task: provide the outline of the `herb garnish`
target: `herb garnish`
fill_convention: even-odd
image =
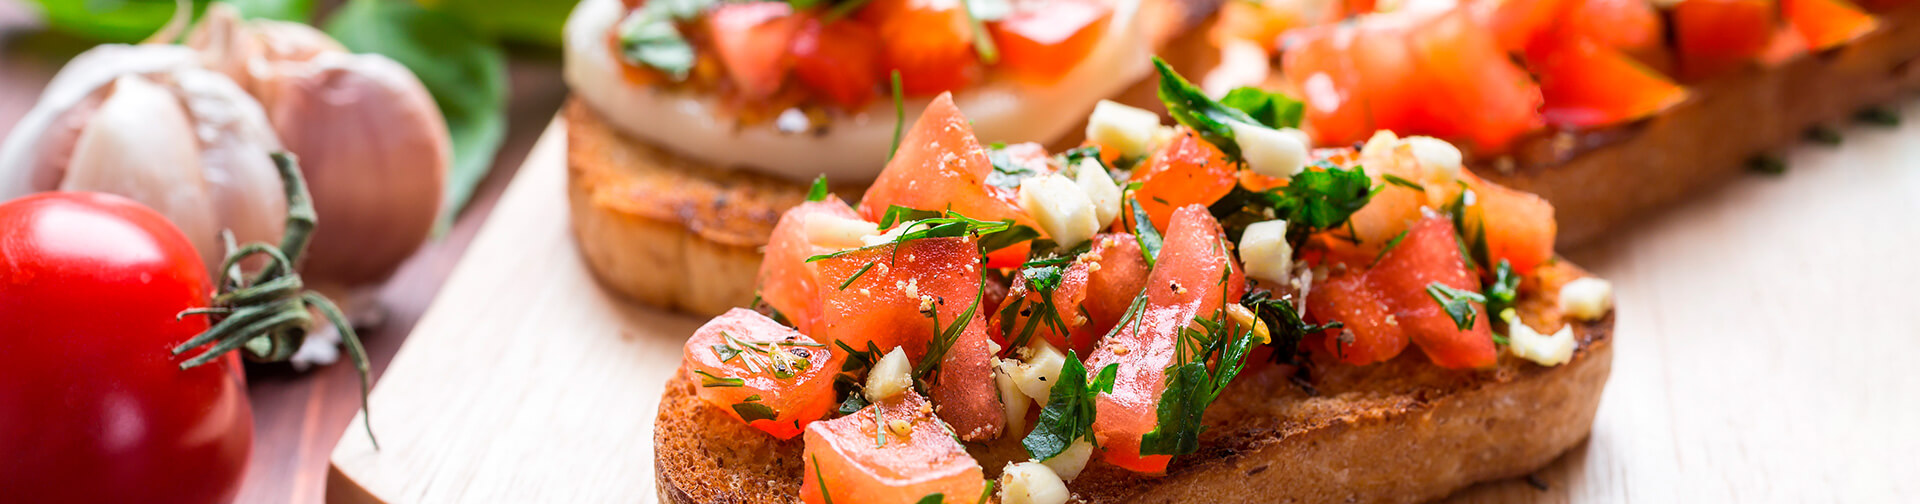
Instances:
[[[788,379],[811,367],[811,353],[801,348],[826,348],[824,344],[794,341],[752,342],[741,340],[724,331],[720,331],[724,342],[710,346],[722,363],[738,358],[751,372],[758,373],[764,368],[771,370],[775,378]]]
[[[1515,273],[1506,259],[1501,258],[1494,271],[1494,280],[1486,287],[1485,296],[1488,313],[1500,313],[1506,309],[1513,307],[1518,295],[1518,286],[1521,280],[1521,276]]]
[[[1253,345],[1253,327],[1247,327],[1237,331],[1224,321],[1224,308],[1212,318],[1196,318],[1193,325],[1199,325],[1199,330],[1191,326],[1182,329],[1176,348],[1176,362],[1165,370],[1168,378],[1167,386],[1157,406],[1157,424],[1154,430],[1142,436],[1140,450],[1141,455],[1183,455],[1192,453],[1199,448],[1198,436],[1204,427],[1200,421],[1203,413],[1244,367],[1246,355]],[[1207,363],[1216,361],[1216,369],[1210,371]]]
[[[1423,192],[1427,190],[1423,185],[1390,173],[1381,175],[1385,181],[1391,184]]]
[[[898,245],[914,240],[930,238],[951,238],[971,235],[980,237],[978,244],[983,254],[1033,239],[1039,235],[1038,231],[1009,219],[998,221],[986,221],[967,217],[956,212],[948,211],[941,217],[926,218],[905,223],[906,229],[888,242],[808,257],[807,262],[813,262],[883,247],[894,246],[896,253]],[[884,221],[896,217],[895,211],[890,208]]]
[[[1027,292],[1040,295],[1039,302],[1026,302],[1023,297],[1011,299],[999,313],[1002,328],[1010,330],[1014,325],[1016,316],[1023,313],[1028,315],[1028,320],[1011,340],[1009,349],[1025,347],[1041,324],[1045,324],[1056,333],[1064,335],[1068,332],[1053,296],[1064,274],[1065,269],[1081,254],[1091,249],[1092,241],[1067,249],[1060,249],[1056,243],[1050,240],[1035,240],[1033,244],[1029,260],[1021,266],[1020,277]]]
[[[703,370],[694,370],[701,378],[701,386],[707,388],[721,388],[744,387],[746,382],[740,378],[718,376]]]
[[[772,408],[762,403],[758,402],[759,396],[755,395],[748,398],[745,402],[733,404],[732,408],[744,421],[749,423],[760,420],[772,420],[778,417],[777,412]]]
[[[1260,124],[1274,129],[1299,127],[1304,111],[1304,104],[1285,95],[1266,91],[1255,87],[1241,87],[1232,90],[1220,100],[1220,104],[1243,111]]]
[[[1475,302],[1484,303],[1488,300],[1481,293],[1457,289],[1436,281],[1427,285],[1426,291],[1443,309],[1454,322],[1459,330],[1464,331],[1470,329],[1474,324],[1478,316],[1477,309],[1471,303]]]
[[[1152,268],[1157,262],[1157,256],[1164,244],[1162,236],[1155,227],[1149,216],[1137,198],[1129,196],[1128,200],[1131,204],[1133,217],[1135,222],[1135,237],[1148,266]]]
[[[977,312],[985,292],[986,279],[983,274],[976,295],[969,307],[959,314],[944,327],[942,327],[937,306],[931,308],[926,314],[933,322],[934,337],[927,342],[927,349],[919,363],[914,366],[913,376],[924,379],[932,374],[938,367],[956,342],[962,330],[969,325]]]
[[[714,0],[655,0],[647,3],[619,23],[617,34],[621,55],[630,62],[651,67],[664,73],[676,81],[684,80],[694,65],[696,58],[692,47],[675,25],[676,21],[692,19],[718,2]]]
[[[1345,327],[1342,323],[1337,321],[1316,325],[1306,323],[1299,314],[1295,303],[1286,299],[1273,299],[1271,291],[1261,290],[1248,293],[1241,301],[1242,305],[1250,309],[1260,321],[1269,328],[1270,345],[1273,349],[1272,358],[1275,362],[1291,364],[1299,363],[1296,358],[1300,355],[1300,343],[1309,335],[1332,329]]]
[[[822,498],[825,504],[833,504],[833,502],[827,488],[825,480],[819,464],[817,455],[812,455],[811,457],[816,478],[817,484],[821,492]]]
[[[891,89],[895,111],[896,121],[894,128],[889,152],[888,161],[890,162],[897,153],[902,140],[904,129],[904,97],[901,73],[897,69],[891,72]]]
[[[973,44],[981,62],[990,66],[998,61],[998,50],[984,24],[987,21],[997,20],[1006,16],[1012,8],[1006,0],[961,0],[963,9],[972,33]]]
[[[1086,369],[1073,351],[1069,350],[1057,380],[1050,389],[1048,400],[1034,429],[1021,441],[1032,460],[1041,461],[1051,459],[1067,449],[1078,439],[1093,441],[1092,425],[1096,414],[1096,394],[1111,393],[1117,374],[1117,364],[1110,363],[1103,367],[1095,378],[1089,383]]]
[[[844,397],[835,412],[836,416],[846,416],[857,412],[868,405],[863,393],[864,384],[852,377],[864,375],[883,354],[871,340],[866,343],[866,350],[856,350],[840,340],[835,340],[835,344],[847,354],[847,359],[843,362],[840,373],[835,376],[834,386],[837,397]]]
[[[1232,125],[1238,123],[1272,128],[1293,127],[1298,126],[1304,105],[1286,96],[1247,87],[1231,90],[1224,102],[1214,100],[1198,87],[1178,74],[1163,60],[1156,56],[1153,62],[1159,74],[1158,96],[1172,117],[1179,123],[1193,130],[1203,139],[1222,151],[1230,161],[1239,162],[1242,158]]]
[[[816,202],[825,200],[830,193],[829,187],[826,176],[823,174],[817,177],[810,188],[807,196],[806,201],[811,202]]]
[[[916,502],[916,504],[942,504],[944,501],[944,494],[940,493],[934,493],[925,496]]]

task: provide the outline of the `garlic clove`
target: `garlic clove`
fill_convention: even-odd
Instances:
[[[140,202],[167,216],[197,248],[206,264],[217,266],[224,251],[217,240],[218,230],[201,165],[192,122],[183,104],[165,87],[138,76],[124,76],[112,82],[110,93],[79,134],[59,189],[65,191],[95,191],[123,195]]]
[[[306,61],[268,63],[255,73],[255,94],[286,148],[299,155],[322,225],[316,232],[302,275],[313,283],[347,286],[369,285],[384,280],[427,239],[438,216],[451,157],[445,122],[424,86],[403,66],[382,56],[323,52]]]
[[[196,55],[192,50],[177,46],[108,44],[95,47],[74,57],[48,84],[35,104],[13,127],[4,142],[0,142],[0,202],[29,194],[56,189],[72,151],[71,144],[106,94],[104,89],[120,76],[163,72],[196,66]]]
[[[181,96],[194,120],[196,136],[201,146],[201,164],[220,229],[230,229],[240,244],[255,242],[278,243],[284,231],[287,206],[279,175],[270,158],[271,153],[282,150],[282,146],[259,104],[232,82],[219,74],[202,70],[175,72],[175,92]]]
[[[184,44],[199,51],[204,65],[227,76],[244,89],[254,91],[256,73],[268,72],[261,65],[282,61],[304,61],[323,53],[344,53],[348,50],[323,32],[306,24],[269,20],[243,20],[237,9],[224,3],[215,3],[208,6],[204,15],[187,36]]]

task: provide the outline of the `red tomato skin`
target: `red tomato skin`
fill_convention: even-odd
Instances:
[[[925,96],[962,89],[981,78],[982,69],[973,42],[972,29],[962,0],[874,0],[858,13],[859,19],[872,25],[885,43],[881,48],[885,70],[897,70],[901,72],[903,92],[909,95]]]
[[[794,62],[789,55],[789,48],[803,20],[793,14],[788,4],[781,2],[759,2],[755,3],[724,3],[709,13],[706,19],[718,57],[727,70],[728,77],[745,98],[758,99],[770,96],[779,90]]]
[[[1123,315],[1134,297],[1144,288],[1148,269],[1135,238],[1131,234],[1111,233],[1093,237],[1093,246],[1064,270],[1052,297],[1059,319],[1068,329],[1064,334],[1043,321],[1035,322],[1033,337],[1043,338],[1055,348],[1073,350],[1078,355],[1088,355],[1099,338],[1108,333]],[[1010,348],[1032,318],[1040,316],[1044,301],[1040,293],[1028,291],[1024,276],[1016,275],[1009,296],[989,320],[989,332],[997,343]]]
[[[103,503],[188,503],[229,502],[235,497],[251,453],[252,415],[238,358],[232,354],[205,365],[182,371],[180,364],[193,355],[173,356],[170,349],[207,328],[202,317],[175,318],[182,310],[207,306],[212,285],[197,253],[182,234],[162,216],[128,199],[95,193],[43,193],[0,204],[0,405],[0,484],[11,501],[24,502]]]
[[[860,110],[878,96],[880,83],[887,78],[881,68],[880,39],[870,27],[854,22],[824,22],[814,17],[808,17],[793,40],[791,49],[794,60],[794,73],[802,84],[848,110]]]
[[[950,92],[935,98],[903,137],[898,151],[865,194],[858,207],[860,214],[870,221],[880,222],[891,205],[926,210],[950,210],[972,218],[993,221],[1010,219],[1039,231],[1040,226],[1017,205],[1017,192],[987,184],[986,179],[992,170],[991,163],[967,120],[953,103]],[[990,254],[990,267],[1015,267],[1025,260],[1030,246],[1023,243]]]
[[[1685,89],[1618,50],[1584,38],[1570,37],[1541,40],[1529,52],[1528,63],[1540,77],[1540,86],[1544,100],[1542,115],[1547,122],[1571,128],[1590,128],[1622,123],[1650,116],[1680,103],[1688,97]]]
[[[1812,50],[1828,49],[1858,38],[1874,30],[1878,25],[1874,18],[1845,0],[1780,0],[1783,14],[1789,25],[1803,37]]]
[[[1770,43],[1778,20],[1776,3],[1772,0],[1689,0],[1674,6],[1670,16],[1681,73],[1688,78],[1699,78],[1730,69],[1762,53]]]
[[[1337,361],[1355,365],[1366,365],[1389,360],[1400,354],[1409,343],[1408,337],[1398,326],[1387,322],[1387,316],[1392,314],[1384,302],[1367,284],[1364,270],[1357,267],[1336,267],[1326,280],[1315,285],[1309,292],[1307,309],[1310,316],[1322,322],[1340,321],[1343,327],[1322,332],[1323,344],[1319,347]]]
[[[770,235],[757,280],[762,300],[786,317],[800,332],[810,335],[817,335],[815,327],[821,313],[819,290],[819,273],[816,263],[808,263],[807,259],[816,255],[831,253],[832,249],[811,243],[806,230],[808,220],[822,217],[861,220],[860,216],[835,196],[829,196],[827,200],[803,203],[783,214]]]
[[[1462,330],[1427,291],[1427,287],[1436,282],[1467,292],[1481,293],[1480,278],[1467,268],[1458,246],[1452,220],[1439,216],[1431,216],[1414,225],[1402,243],[1387,252],[1366,274],[1368,283],[1395,311],[1395,322],[1406,331],[1408,338],[1423,350],[1435,364],[1452,369],[1480,368],[1494,365],[1498,351],[1492,341],[1488,315],[1482,303],[1472,303],[1476,315],[1470,329]]]
[[[1080,63],[1105,33],[1114,8],[1107,3],[1090,0],[1053,0],[1017,10],[1004,19],[987,25],[999,54],[997,68],[1021,80],[1039,84],[1049,84],[1057,81]]]
[[[936,418],[928,401],[910,390],[900,395],[869,406],[851,415],[812,424],[806,429],[800,498],[808,504],[843,503],[910,503],[934,493],[952,496],[977,496],[984,492],[984,471]],[[905,434],[889,429],[879,431],[895,421],[905,422],[908,428]],[[973,497],[949,498],[945,502],[966,502]]]
[[[1157,427],[1157,405],[1166,388],[1165,369],[1174,363],[1178,332],[1196,318],[1212,316],[1222,310],[1224,302],[1237,302],[1245,292],[1244,268],[1229,254],[1223,232],[1206,207],[1191,204],[1176,211],[1157,262],[1144,289],[1147,297],[1138,324],[1127,322],[1113,335],[1103,340],[1088,358],[1087,369],[1098,370],[1109,364],[1119,365],[1113,392],[1097,396],[1094,432],[1105,461],[1137,473],[1162,474],[1172,458],[1168,455],[1141,455],[1140,450],[1141,437]]]
[[[950,328],[975,301],[983,273],[974,241],[963,238],[928,238],[905,242],[897,247],[882,246],[818,261],[822,279],[818,285],[824,311],[819,329],[825,336],[822,341],[839,340],[852,348],[864,350],[870,341],[883,353],[899,346],[916,365],[925,357],[929,341],[935,337],[934,322],[920,310],[925,305],[938,314],[940,329]],[[967,320],[953,347],[946,353],[931,397],[941,410],[941,416],[963,436],[996,436],[1006,422],[991,372],[984,315],[993,307],[982,304]]]
[[[1484,153],[1500,153],[1509,147],[1514,138],[1542,126],[1538,113],[1542,100],[1539,86],[1501,50],[1492,35],[1474,23],[1465,11],[1456,10],[1414,30],[1408,42],[1418,64],[1415,71],[1436,95],[1422,103],[1435,123],[1380,126],[1406,135],[1427,134],[1447,139],[1463,139],[1469,141],[1473,150]]]
[[[845,358],[837,349],[815,346],[816,341],[751,310],[736,308],[707,322],[689,338],[683,349],[683,360],[688,364],[691,382],[702,383],[703,377],[692,371],[704,371],[717,377],[742,379],[742,387],[698,387],[697,395],[736,420],[747,422],[733,407],[754,396],[761,398],[754,401],[772,408],[776,416],[772,419],[760,419],[747,423],[779,439],[790,439],[800,434],[804,426],[822,418],[835,406],[833,382]],[[735,346],[743,354],[723,361],[715,345],[732,345],[727,336],[748,344],[768,342],[793,342],[799,345],[773,348],[797,356],[804,353],[807,368],[795,370],[791,377],[780,378],[762,361],[754,367],[747,367],[744,355],[757,355],[751,350]]]
[[[1193,204],[1210,205],[1229,193],[1238,180],[1236,166],[1227,160],[1224,153],[1189,130],[1183,128],[1182,133],[1149,157],[1144,168],[1133,176],[1143,185],[1135,192],[1135,198],[1146,211],[1157,229],[1167,229],[1175,210]]]
[[[1536,195],[1500,186],[1469,174],[1464,178],[1475,193],[1477,205],[1469,210],[1469,227],[1484,230],[1490,262],[1506,260],[1515,273],[1528,274],[1540,265],[1552,259],[1554,253],[1553,247],[1557,234],[1557,223],[1551,203]]]

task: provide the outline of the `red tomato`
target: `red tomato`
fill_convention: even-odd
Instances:
[[[972,218],[993,221],[1012,219],[1039,231],[1039,225],[1017,205],[1017,192],[985,183],[992,167],[970,124],[953,103],[950,94],[943,94],[931,102],[921,116],[905,134],[894,157],[865,194],[859,206],[860,213],[871,221],[881,221],[890,205],[926,210],[950,210]],[[990,258],[992,267],[1013,267],[1024,261],[1030,247],[1024,243],[995,252]]]
[[[1551,37],[1540,37],[1533,40],[1536,44],[1547,38],[1562,40],[1585,38],[1606,47],[1629,53],[1654,47],[1662,42],[1662,26],[1659,14],[1650,3],[1643,0],[1565,0],[1573,3],[1561,17],[1562,22]]]
[[[1531,273],[1536,267],[1552,259],[1557,226],[1552,205],[1537,195],[1500,186],[1467,174],[1462,174],[1474,192],[1476,205],[1468,210],[1468,228],[1473,229],[1484,229],[1490,261],[1507,260],[1514,271],[1521,274]],[[1492,268],[1493,264],[1483,265]]]
[[[1480,279],[1468,269],[1458,247],[1452,222],[1443,216],[1431,216],[1416,224],[1398,245],[1386,251],[1371,268],[1366,267],[1367,257],[1335,267],[1333,275],[1309,292],[1309,314],[1317,320],[1342,322],[1346,328],[1327,331],[1321,346],[1341,361],[1361,365],[1392,359],[1408,340],[1419,346],[1436,365],[1456,369],[1487,367],[1496,362],[1497,354],[1488,324],[1489,315],[1482,303],[1470,303],[1475,315],[1472,326],[1463,331],[1428,291],[1428,286],[1436,283],[1463,291],[1480,293]]]
[[[816,18],[808,17],[793,40],[791,49],[794,60],[794,72],[802,84],[848,110],[859,110],[878,95],[880,85],[887,77],[881,67],[880,40],[871,28],[855,22],[823,22]]]
[[[1549,32],[1552,25],[1563,17],[1567,3],[1583,0],[1505,0],[1474,3],[1474,13],[1480,22],[1491,30],[1500,46],[1511,52],[1522,52],[1542,33]]]
[[[1175,363],[1179,332],[1197,318],[1212,317],[1224,307],[1223,302],[1237,302],[1245,291],[1244,268],[1229,254],[1224,235],[1214,217],[1202,205],[1188,205],[1175,212],[1162,249],[1145,288],[1147,299],[1138,323],[1130,322],[1101,342],[1088,358],[1087,368],[1097,370],[1109,364],[1119,364],[1113,392],[1097,396],[1094,432],[1105,461],[1134,472],[1154,474],[1164,473],[1171,456],[1140,454],[1141,437],[1157,428],[1157,405],[1166,387],[1166,369]]]
[[[1042,84],[1055,82],[1078,65],[1104,35],[1113,10],[1108,3],[1095,0],[1052,0],[1022,6],[1002,20],[987,25],[999,53],[998,66],[1017,78]]]
[[[1818,50],[1830,48],[1858,38],[1875,29],[1878,24],[1872,17],[1845,0],[1781,0],[1782,13],[1789,25],[1802,35],[1811,49]]]
[[[1675,42],[1682,73],[1690,78],[1696,78],[1727,70],[1758,55],[1767,48],[1777,22],[1777,6],[1773,0],[1688,0],[1673,7],[1670,15]]]
[[[992,306],[978,306],[968,319],[960,320],[961,315],[976,302],[983,272],[975,242],[964,238],[929,238],[908,241],[902,244],[865,249],[817,262],[821,275],[819,289],[823,310],[820,328],[829,342],[836,339],[855,349],[865,349],[870,341],[882,353],[899,346],[916,363],[923,359],[937,330],[945,331],[957,322],[964,325],[951,349],[945,354],[931,397],[941,408],[941,416],[965,439],[994,438],[1004,425],[1004,415],[992,374],[985,317]]]
[[[719,58],[732,82],[746,98],[764,98],[777,92],[794,62],[789,56],[789,49],[803,20],[793,15],[790,7],[785,2],[757,2],[753,3],[723,3],[710,12],[706,19]]]
[[[1282,67],[1292,89],[1297,89],[1304,104],[1304,125],[1318,144],[1347,144],[1364,139],[1375,130],[1360,80],[1361,76],[1356,60],[1348,52],[1357,36],[1356,24],[1338,23],[1296,30],[1285,37]]]
[[[809,257],[834,252],[836,248],[812,243],[807,229],[811,221],[816,227],[833,219],[862,221],[861,217],[836,197],[831,196],[825,201],[804,203],[789,210],[780,218],[769,238],[758,276],[758,283],[762,299],[790,321],[800,332],[810,335],[819,335],[815,328],[821,313],[818,283],[819,273],[816,264],[807,262]]]
[[[964,88],[980,77],[981,70],[973,40],[973,32],[962,0],[874,0],[859,12],[859,18],[876,28],[881,40],[887,41],[881,47],[885,69],[901,71],[903,91],[910,95],[929,95]]]
[[[160,215],[132,201],[115,196],[89,193],[43,193],[0,204],[0,405],[0,489],[14,502],[185,503],[227,502],[235,497],[249,457],[253,433],[252,415],[238,358],[230,354],[203,366],[182,370],[179,365],[195,353],[175,357],[169,350],[208,328],[203,317],[176,318],[184,310],[207,306],[212,288],[200,257],[181,232]]]
[[[1678,104],[1686,99],[1687,93],[1685,89],[1619,51],[1581,37],[1543,38],[1529,51],[1528,64],[1539,75],[1544,104],[1541,116],[1549,123],[1577,129],[1617,124],[1650,116]]]
[[[684,345],[683,358],[693,375],[688,378],[702,385],[696,390],[702,399],[738,419],[781,439],[789,439],[800,434],[804,426],[825,416],[835,405],[834,379],[845,356],[812,339],[751,310],[736,308],[704,324]]]
[[[808,504],[843,503],[913,503],[935,493],[944,495],[943,502],[970,502],[984,492],[984,471],[934,414],[928,401],[910,390],[897,397],[882,401],[845,417],[811,424],[806,430],[800,498]]]
[[[1151,155],[1132,177],[1143,185],[1135,192],[1135,197],[1146,211],[1157,229],[1166,230],[1174,210],[1191,204],[1209,205],[1225,196],[1237,182],[1237,167],[1227,159],[1221,150],[1200,138],[1190,130],[1183,128],[1180,135]]]
[[[1056,348],[1073,350],[1077,355],[1088,355],[1099,337],[1105,335],[1121,318],[1134,297],[1144,288],[1148,269],[1135,238],[1129,234],[1102,234],[1092,240],[1093,246],[1062,271],[1060,281],[1051,296],[1056,315],[1067,331],[1063,333],[1046,322],[1043,309],[1046,305],[1042,293],[1029,291],[1025,276],[1016,275],[1005,304],[989,320],[989,334],[1003,346],[1010,346],[1031,323],[1033,330],[1032,337],[1043,338]]]
[[[1413,71],[1430,97],[1422,101],[1435,123],[1380,126],[1405,135],[1426,134],[1446,139],[1462,139],[1470,141],[1474,150],[1484,153],[1502,153],[1515,137],[1540,127],[1539,110],[1542,101],[1540,89],[1526,72],[1513,63],[1488,32],[1473,23],[1464,11],[1456,10],[1414,30],[1409,41],[1417,66]]]

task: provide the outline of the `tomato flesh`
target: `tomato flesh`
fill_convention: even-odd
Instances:
[[[1570,128],[1589,128],[1621,123],[1651,116],[1684,101],[1687,95],[1685,89],[1619,51],[1584,38],[1549,38],[1537,43],[1529,53],[1528,63],[1540,77],[1540,85],[1544,100],[1542,114],[1546,122]]]
[[[1758,55],[1767,48],[1777,21],[1777,8],[1773,0],[1689,0],[1672,7],[1670,17],[1682,73],[1690,78],[1697,78],[1727,70]]]
[[[1033,328],[1029,338],[1040,337],[1056,348],[1073,350],[1079,355],[1088,355],[1097,341],[1117,324],[1134,297],[1145,287],[1148,268],[1133,235],[1115,233],[1096,236],[1090,249],[1064,268],[1051,297],[1054,314],[1065,328],[1065,333],[1047,322],[1045,313],[1046,299],[1042,293],[1030,290],[1024,274],[1016,275],[1006,302],[990,320],[989,333],[1003,346],[1013,346],[1030,324]]]
[[[982,70],[974,46],[972,29],[962,0],[872,0],[857,16],[874,27],[885,44],[880,46],[883,55],[884,69],[901,72],[903,92],[910,95],[930,95],[964,88],[979,78]]]
[[[723,3],[706,15],[707,27],[713,38],[715,50],[730,79],[744,98],[758,99],[770,96],[779,90],[794,61],[788,56],[789,49],[803,19],[792,15],[791,7],[783,2],[758,2],[754,3]]]
[[[1812,50],[1818,50],[1832,48],[1863,36],[1877,27],[1877,23],[1871,16],[1844,0],[1780,0],[1782,12],[1789,25],[1803,37]]]
[[[944,502],[970,502],[984,493],[984,471],[933,414],[933,406],[925,399],[910,390],[894,398],[884,400],[845,417],[811,424],[806,430],[800,498],[808,504],[843,503],[913,503],[933,494],[941,494]]]
[[[1157,229],[1166,230],[1175,210],[1192,204],[1209,205],[1228,194],[1237,182],[1237,167],[1229,161],[1221,150],[1200,138],[1190,130],[1182,128],[1182,133],[1155,152],[1146,160],[1144,168],[1134,174],[1133,179],[1143,184],[1135,193],[1136,199],[1147,213]]]
[[[793,40],[791,47],[795,75],[803,85],[847,110],[860,110],[878,96],[880,83],[888,77],[881,67],[880,40],[871,28],[859,23],[847,22],[824,22],[817,18],[809,17],[804,23]]]
[[[1484,231],[1489,260],[1495,264],[1483,265],[1491,268],[1501,260],[1506,260],[1515,273],[1526,274],[1553,258],[1553,245],[1558,231],[1552,204],[1537,195],[1504,187],[1467,174],[1467,182],[1474,192],[1476,205],[1468,210],[1468,228]]]
[[[1038,230],[1038,224],[1019,207],[1015,191],[987,184],[986,180],[993,168],[968,121],[955,106],[949,92],[934,99],[920,117],[904,135],[898,151],[866,193],[859,205],[859,213],[871,221],[880,221],[891,206],[937,211],[949,210],[972,218],[991,221],[1010,219]],[[990,254],[990,267],[1013,267],[1024,261],[1030,246],[1023,243]]]
[[[1114,9],[1107,3],[1094,0],[1052,0],[1017,9],[1005,18],[987,25],[999,54],[998,68],[1019,79],[1042,84],[1054,83],[1079,64],[1104,35]]]
[[[12,502],[100,502],[188,503],[229,502],[236,496],[249,459],[253,430],[252,414],[238,357],[232,354],[184,371],[179,365],[202,350],[176,356],[168,350],[207,329],[205,317],[176,317],[184,310],[207,306],[212,287],[200,257],[185,236],[161,215],[129,199],[97,193],[41,193],[0,204],[0,406],[0,488]]]
[[[1451,220],[1438,215],[1427,217],[1412,227],[1406,237],[1369,268],[1367,258],[1351,259],[1334,270],[1328,279],[1309,292],[1309,314],[1317,320],[1342,322],[1347,327],[1327,331],[1320,346],[1341,362],[1362,365],[1391,359],[1408,340],[1420,347],[1433,363],[1451,369],[1481,368],[1494,364],[1497,358],[1484,304],[1468,301],[1475,315],[1472,325],[1463,331],[1428,291],[1430,285],[1438,284],[1467,292],[1480,293],[1479,277],[1466,267]]]
[[[780,439],[789,439],[800,434],[805,425],[824,417],[835,405],[834,378],[844,357],[813,339],[751,310],[736,308],[702,325],[685,344],[683,358],[693,376],[688,377],[701,385],[697,390],[698,396],[731,416]]]
[[[890,246],[867,248],[817,262],[821,275],[818,295],[823,301],[822,333],[857,350],[865,350],[869,341],[882,353],[900,346],[912,362],[921,362],[938,331],[947,331],[955,323],[963,324],[952,347],[944,354],[937,380],[930,392],[943,417],[965,439],[989,439],[997,436],[1006,421],[992,374],[985,315],[992,306],[980,306],[964,321],[959,317],[976,303],[983,275],[976,244],[966,238],[925,238]]]
[[[1141,437],[1157,428],[1157,405],[1166,387],[1166,368],[1175,363],[1179,332],[1197,318],[1215,316],[1227,302],[1237,302],[1245,291],[1244,270],[1230,254],[1218,223],[1203,205],[1190,205],[1175,211],[1162,249],[1144,290],[1147,299],[1136,323],[1131,320],[1101,342],[1088,358],[1088,369],[1100,370],[1108,364],[1119,365],[1113,392],[1097,397],[1094,433],[1106,461],[1137,473],[1163,474],[1172,456],[1141,454]]]
[[[815,264],[807,262],[809,257],[834,252],[834,248],[812,242],[807,230],[809,223],[827,219],[840,219],[860,221],[862,217],[836,197],[831,196],[825,201],[802,203],[781,216],[769,238],[758,276],[761,297],[765,302],[787,318],[802,334],[817,335],[815,327],[821,313],[819,302],[819,273]]]

